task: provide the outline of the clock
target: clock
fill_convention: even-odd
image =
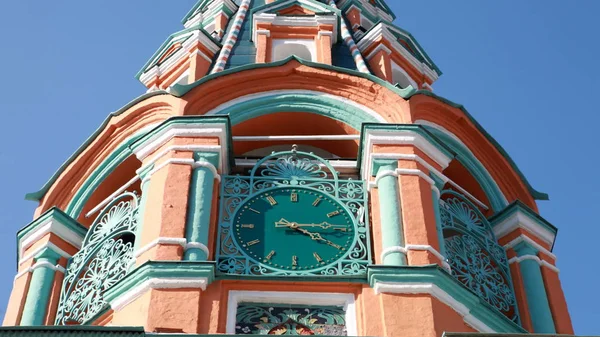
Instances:
[[[232,219],[233,238],[242,251],[257,263],[281,270],[298,271],[313,270],[334,263],[349,253],[355,241],[356,230],[352,214],[350,214],[344,205],[328,194],[315,189],[292,186],[264,190],[245,200],[238,208]]]

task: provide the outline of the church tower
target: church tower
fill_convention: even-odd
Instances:
[[[47,336],[70,332],[76,335],[145,334],[237,335],[416,336],[437,337],[454,333],[574,333],[552,251],[558,229],[539,215],[536,200],[547,200],[547,195],[534,189],[501,146],[481,127],[465,108],[435,94],[432,88],[441,72],[413,35],[393,23],[395,16],[383,0],[200,0],[182,19],[182,30],[171,34],[136,75],[148,91],[107,118],[97,131],[68,159],[41,189],[26,198],[39,203],[32,222],[17,233],[18,266],[1,333],[43,332]]]

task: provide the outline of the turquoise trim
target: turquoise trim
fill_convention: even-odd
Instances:
[[[319,69],[324,69],[367,79],[388,89],[403,98],[408,99],[415,95],[423,95],[431,97],[443,103],[451,106],[460,109],[476,127],[510,164],[513,170],[515,170],[528,188],[532,196],[537,200],[548,200],[548,195],[537,191],[532,187],[512,160],[504,150],[481,126],[468,112],[463,106],[424,90],[418,91],[411,87],[404,89],[397,88],[389,83],[380,79],[373,75],[359,72],[354,70],[317,63],[304,60],[292,56],[284,60],[277,62],[261,64],[250,64],[226,70],[213,74],[208,75],[197,81],[188,85],[174,85],[171,89],[172,95],[176,97],[181,97],[193,89],[209,81],[225,76],[238,73],[247,70],[273,68],[281,66],[289,62],[294,61],[309,67]],[[86,142],[64,163],[44,186],[39,191],[27,194],[25,199],[33,201],[40,201],[62,173],[89,145],[103,130],[108,124],[112,117],[120,115],[134,105],[150,97],[161,95],[169,95],[169,93],[162,91],[157,91],[140,96],[117,111],[111,114]]]
[[[457,280],[451,275],[437,265],[430,265],[426,266],[406,266],[402,267],[374,266],[369,266],[369,280],[371,287],[375,287],[379,283],[408,284],[433,284],[470,310],[470,314],[496,332],[501,333],[526,333],[527,331],[512,321],[481,299]]]
[[[534,332],[539,333],[556,333],[552,314],[548,300],[540,265],[537,261],[530,259],[525,259],[519,262],[519,266],[522,274],[526,297]],[[513,248],[519,257],[528,255],[537,257],[538,250],[525,242],[521,242]]]
[[[208,245],[213,196],[215,175],[209,168],[201,166],[193,170],[190,188],[186,226],[186,238],[188,243],[200,243],[206,246]],[[206,252],[199,248],[190,248],[185,250],[184,256],[184,260],[197,261],[209,260]],[[194,154],[194,160],[206,162],[218,168],[219,158],[219,153],[203,153],[199,152]]]
[[[20,323],[21,326],[37,326],[45,324],[47,309],[54,282],[55,271],[47,266],[40,266],[33,270]],[[50,248],[46,248],[35,257],[36,263],[49,263],[55,266],[61,256]]]
[[[165,91],[157,91],[155,92],[147,93],[138,97],[127,104],[117,111],[112,113],[104,120],[100,126],[59,168],[39,191],[26,194],[25,199],[31,201],[40,201],[45,195],[58,178],[70,164],[74,162],[77,157],[96,139],[109,123],[112,118],[120,115],[133,106],[149,98],[162,95],[170,95]]]
[[[245,121],[269,114],[273,113],[289,111],[311,113],[327,117],[343,122],[359,131],[363,122],[378,122],[374,117],[368,114],[359,108],[331,98],[315,93],[299,93],[289,94],[273,93],[272,95],[253,99],[236,104],[218,112],[215,116],[224,115],[228,115],[233,125],[239,124]]]
[[[41,227],[49,222],[50,220],[59,222],[71,231],[82,238],[82,242],[88,230],[74,219],[56,207],[52,207],[30,223],[17,232],[17,264],[21,257],[19,249],[20,247],[20,243],[25,236]]]
[[[135,269],[122,279],[115,284],[104,293],[104,299],[110,304],[117,298],[128,291],[144,282],[154,278],[167,279],[181,279],[206,278],[208,285],[214,281],[215,267],[214,262],[170,261],[148,261]]]
[[[437,95],[432,92],[425,90],[420,90],[416,91],[413,91],[407,98],[417,95],[422,95],[430,97],[450,106],[461,110],[469,120],[469,121],[473,123],[477,129],[496,149],[508,162],[513,170],[516,172],[529,191],[529,192],[535,200],[549,200],[548,194],[535,190],[528,181],[512,159],[500,144],[484,129],[466,109],[462,104],[459,104]]]
[[[528,217],[534,222],[553,234],[555,238],[559,230],[553,225],[522,202],[518,200],[516,200],[500,212],[495,214],[488,219],[492,227],[494,227],[508,218],[512,216],[516,213],[522,214]],[[553,247],[550,248],[551,252]],[[554,245],[554,241],[552,245]]]
[[[365,150],[366,142],[366,136],[371,130],[392,132],[405,131],[413,132],[423,137],[432,145],[442,152],[446,156],[453,159],[456,155],[454,151],[450,148],[440,139],[423,126],[418,124],[397,124],[375,123],[370,123],[366,122],[362,124],[361,131],[361,136],[357,161],[357,166],[360,168],[364,159],[362,156]]]
[[[404,236],[402,220],[402,213],[399,198],[398,180],[396,176],[392,175],[381,177],[377,180],[378,195],[380,212],[382,237],[382,251],[395,247],[404,247]],[[382,256],[382,264],[390,266],[402,266],[407,264],[406,256],[403,252],[397,251],[389,252]],[[373,160],[373,175],[376,176],[387,171],[395,171],[398,167],[398,160]]]
[[[409,32],[395,25],[391,22],[383,19],[375,20],[373,26],[356,42],[358,43],[373,30],[380,24],[384,25],[390,29],[395,37],[402,40],[409,45],[411,50],[407,49],[406,47],[402,46],[405,50],[415,57],[418,61],[426,63],[428,67],[432,69],[439,77],[443,74],[442,72],[425,51],[418,42],[416,38]]]
[[[476,157],[474,157],[468,149],[458,142],[452,137],[443,132],[433,127],[425,126],[429,131],[440,139],[455,152],[457,153],[456,159],[467,169],[479,184],[483,190],[490,202],[492,208],[496,213],[502,210],[507,206],[507,201],[499,187],[495,181],[487,170]]]
[[[181,24],[184,24],[197,13],[199,9],[202,10],[212,2],[215,0],[199,0],[192,8],[184,17],[181,21]],[[232,14],[226,6],[222,6],[227,9],[227,11],[230,15]],[[235,0],[232,0],[233,3],[237,5]]]
[[[152,56],[144,65],[140,71],[134,77],[139,80],[143,73],[145,73],[148,69],[154,65],[156,60],[159,59],[162,54],[175,42],[185,41],[190,36],[177,39],[177,38],[185,34],[198,30],[214,43],[218,48],[222,48],[222,45],[216,40],[206,31],[203,29],[202,24],[199,24],[175,33],[171,34],[166,40]]]
[[[151,171],[154,169],[155,165],[151,164],[146,167],[142,170],[138,174],[141,180],[140,188],[141,192],[139,204],[138,209],[138,223],[135,235],[134,248],[134,253],[136,253],[140,247],[141,241],[141,234],[143,231],[145,210],[148,198],[148,192],[150,180],[146,179]]]
[[[442,227],[442,223],[440,209],[440,202],[441,192],[443,188],[444,184],[441,178],[434,174],[430,172],[430,176],[435,183],[435,187],[437,188],[437,191],[432,189],[432,196],[436,226],[439,247],[440,253],[446,259],[446,251]]]

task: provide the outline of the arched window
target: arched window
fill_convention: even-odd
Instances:
[[[310,40],[273,40],[273,46],[272,61],[274,62],[285,59],[293,55],[300,58],[310,61],[315,61],[314,55],[315,55],[314,49],[315,51],[314,41]]]
[[[518,311],[511,281],[509,267],[505,251],[497,242],[489,223],[477,207],[461,194],[451,190],[446,190],[441,192],[440,213],[446,254],[454,277],[486,302],[515,322],[519,323]]]
[[[135,235],[138,223],[138,198],[135,194],[126,192],[109,203],[100,213],[90,228],[83,242],[81,250],[70,259],[63,283],[55,324],[62,325],[87,324],[107,308],[108,304],[103,297],[103,292],[123,278],[127,274],[134,262],[134,250]]]

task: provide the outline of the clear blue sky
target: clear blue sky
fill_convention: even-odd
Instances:
[[[594,212],[600,195],[597,174],[599,148],[597,91],[600,86],[598,63],[600,59],[597,16],[600,11],[600,1],[508,0],[500,1],[462,0],[409,1],[387,0],[398,17],[396,23],[414,35],[445,74],[434,86],[435,93],[466,106],[469,111],[508,151],[536,189],[550,194],[551,201],[539,202],[541,214],[560,229],[555,250],[568,303],[577,334],[600,334],[600,294],[598,288],[600,270],[597,255],[600,226]],[[0,111],[3,129],[0,133],[0,239],[0,254],[5,257],[0,278],[0,304],[2,315],[12,286],[16,262],[15,233],[30,221],[35,204],[22,199],[25,193],[37,190],[100,124],[108,114],[144,92],[144,88],[133,76],[169,34],[181,28],[179,21],[196,0],[159,1],[155,0],[45,1],[3,1],[0,10],[1,71],[0,92]]]

